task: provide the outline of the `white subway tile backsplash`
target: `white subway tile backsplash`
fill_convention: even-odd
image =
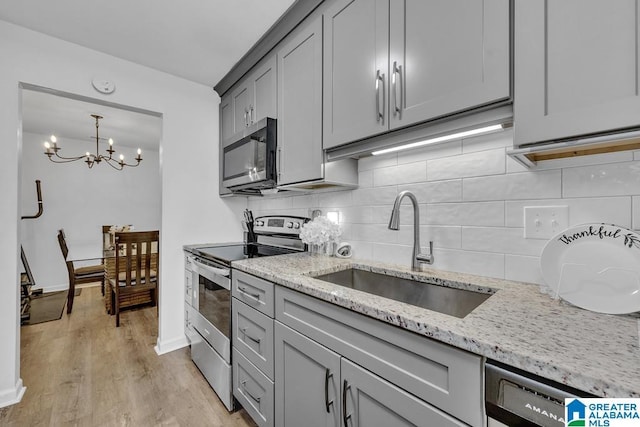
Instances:
[[[292,208],[318,208],[318,195],[312,194],[313,195],[292,196]]]
[[[369,169],[371,170],[367,170],[358,172],[358,184],[359,188],[368,188],[373,187],[374,178],[374,174],[373,169]]]
[[[461,248],[461,227],[455,226],[420,226],[421,244],[423,252],[427,252],[429,247],[429,241],[434,241],[434,248],[444,248],[457,249]],[[398,238],[398,244],[413,246],[413,231],[414,233],[413,223],[408,225],[401,225]]]
[[[353,202],[352,200],[353,192],[351,191],[338,191],[336,192],[331,192],[323,193],[319,194],[318,205],[320,209],[325,210],[328,208],[332,208],[345,207],[352,206]]]
[[[511,146],[512,130],[384,156],[365,157],[359,160],[359,189],[305,194],[289,192],[272,197],[248,198],[246,204],[256,215],[273,214],[308,215],[309,209],[338,210],[343,233],[340,240],[352,243],[354,257],[410,266],[413,242],[413,209],[410,200],[404,200],[401,207],[399,232],[387,228],[394,200],[400,191],[409,190],[415,194],[419,202],[422,250],[427,251],[429,239],[434,241],[436,259],[434,268],[533,283],[542,283],[538,257],[547,241],[523,238],[523,210],[525,206],[569,206],[569,226],[592,222],[603,222],[640,229],[640,151],[615,153],[545,162],[534,170],[525,169],[507,156],[505,150]]]
[[[507,200],[520,199],[555,198],[561,197],[560,185],[561,185],[561,171],[545,171],[543,172],[530,172],[509,174],[476,178],[465,178],[462,183],[463,189],[463,201],[469,201]]]
[[[540,267],[540,258],[528,256],[512,255],[507,254],[505,257],[505,279],[509,280],[529,283],[534,284],[540,284],[544,283]]]
[[[513,127],[499,132],[462,139],[462,148],[464,153],[474,152],[506,147],[510,149],[513,145]]]
[[[462,153],[462,141],[457,140],[455,141],[450,141],[442,144],[427,146],[413,150],[402,151],[397,153],[397,160],[398,164],[409,163],[426,160],[443,158],[457,155]]]
[[[505,171],[505,152],[504,148],[476,152],[427,161],[427,180],[430,181],[469,177],[503,174]]]
[[[427,212],[425,224],[432,225],[488,226],[504,226],[504,201],[495,202],[453,203],[431,204],[427,205]]]
[[[631,226],[631,197],[606,197],[602,198],[549,199],[539,200],[506,201],[506,214],[505,223],[507,227],[524,227],[524,212],[523,210],[525,206],[569,206],[569,225],[573,226],[586,223],[598,222],[602,222],[614,224],[625,227]]]
[[[359,159],[358,164],[358,168],[359,172],[385,167],[394,166],[398,164],[397,153],[392,153],[387,155],[375,156],[370,156]]]
[[[478,252],[450,249],[434,249],[435,260],[432,267],[438,269],[463,273],[468,273],[485,276],[499,278],[504,278],[505,255],[501,254],[482,252]]]
[[[640,195],[640,164],[637,162],[626,162],[571,168],[567,168],[563,170],[563,197],[591,197],[625,195]]]
[[[372,259],[381,262],[402,265],[410,267],[412,263],[413,247],[409,246],[393,244],[373,243],[372,246]]]
[[[353,240],[373,242],[390,243],[397,243],[399,231],[389,230],[386,224],[352,224],[351,229],[351,236]]]
[[[486,227],[462,227],[462,248],[466,250],[526,255],[535,256],[539,256],[547,242],[546,240],[524,238],[524,229],[520,228]]]
[[[379,187],[367,189],[363,189],[359,188],[352,191],[353,197],[353,204],[356,206],[366,206],[392,204],[392,205],[397,195],[397,186],[388,186],[386,187]]]
[[[398,191],[408,190],[414,193],[419,203],[428,203],[451,202],[462,201],[462,180],[458,179],[456,180],[439,181],[429,182],[423,182],[416,184],[403,185],[398,187]]]

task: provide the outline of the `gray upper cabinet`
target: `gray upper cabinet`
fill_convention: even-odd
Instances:
[[[221,98],[221,102],[219,108],[219,116],[220,136],[222,144],[225,145],[225,142],[233,135],[234,131],[234,115],[232,103],[231,94],[228,94]]]
[[[233,125],[234,133],[240,132],[246,127],[266,117],[277,118],[276,88],[277,84],[276,71],[276,59],[273,55],[268,61],[259,66],[250,73],[248,77],[239,82],[231,92],[231,96],[233,116]]]
[[[470,1],[466,0],[390,0],[390,128],[394,129],[502,100],[510,98],[510,31],[509,0]]]
[[[562,139],[626,128],[640,126],[639,60],[640,54],[640,8],[637,0],[621,0],[612,3],[595,0],[515,1],[515,88],[514,115],[516,119],[514,139],[516,145]]]
[[[277,99],[279,116],[277,124],[278,146],[277,160],[278,170],[278,184],[281,185],[323,178],[322,121],[322,16],[305,26],[302,32],[287,40],[277,53],[278,69],[278,95]]]
[[[510,25],[509,0],[372,0],[338,0],[325,11],[324,82],[324,148],[329,148],[388,131],[493,103],[510,98]]]
[[[388,71],[388,53],[389,47],[388,28],[389,0],[337,0],[324,12],[324,60],[323,147],[328,148],[383,132],[388,129],[386,94]]]

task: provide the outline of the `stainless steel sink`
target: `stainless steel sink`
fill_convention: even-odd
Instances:
[[[462,289],[452,288],[432,283],[400,278],[393,276],[357,269],[351,268],[342,271],[321,275],[314,277],[317,279],[409,304],[460,318],[463,318],[492,295],[491,294]]]

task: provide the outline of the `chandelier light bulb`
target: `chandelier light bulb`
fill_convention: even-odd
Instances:
[[[119,157],[122,162],[124,159],[124,155],[122,154],[121,153]]]
[[[50,142],[56,143],[57,141],[57,139],[55,135],[51,135],[50,140],[52,141]]]
[[[91,155],[90,152],[86,152],[86,157],[89,158],[90,158]]]
[[[112,138],[109,138],[108,142],[110,146],[112,146],[114,142]]]
[[[138,148],[137,153],[139,155],[141,155],[142,151],[140,148]]]
[[[47,150],[51,148],[51,144],[47,141],[45,141],[44,144],[44,146]]]

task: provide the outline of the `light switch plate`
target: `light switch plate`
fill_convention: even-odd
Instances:
[[[569,206],[529,206],[524,208],[524,237],[531,239],[550,239],[561,231],[567,229],[569,225]]]

